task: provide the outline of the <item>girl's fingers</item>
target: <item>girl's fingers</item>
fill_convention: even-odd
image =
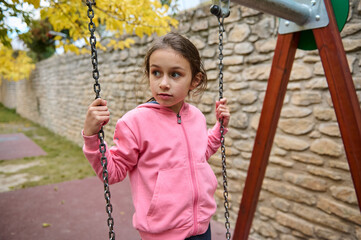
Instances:
[[[105,116],[107,117],[99,117],[98,119],[101,126],[102,126],[109,122],[109,117]]]
[[[225,98],[223,98],[219,101],[223,104],[226,104],[227,103],[227,99]]]
[[[230,116],[229,107],[225,104],[227,104],[227,100],[226,98],[222,98],[222,99],[216,102],[216,115],[217,119],[222,119],[223,121],[224,127],[227,127],[229,122]]]
[[[216,101],[216,109],[221,105],[226,105],[227,103],[227,99],[225,98],[223,98],[218,101]]]
[[[110,113],[107,106],[107,101],[99,98],[93,101],[89,106],[84,125],[84,134],[88,136],[94,135],[95,134],[99,132],[100,128],[109,122],[110,117]]]
[[[96,109],[98,110],[93,111],[94,115],[107,116],[111,115],[110,114],[110,112],[106,109],[107,110],[102,110]]]
[[[99,98],[95,99],[91,104],[90,107],[97,106],[105,106],[107,105],[107,101],[103,99]]]

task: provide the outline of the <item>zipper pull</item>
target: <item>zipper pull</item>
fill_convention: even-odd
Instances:
[[[178,112],[177,117],[177,123],[180,124],[181,124],[181,117]]]

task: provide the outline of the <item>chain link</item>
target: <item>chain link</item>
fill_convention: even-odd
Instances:
[[[113,209],[112,205],[110,201],[111,196],[109,187],[108,178],[107,163],[107,159],[105,155],[106,150],[106,146],[104,140],[104,132],[102,127],[98,133],[98,137],[100,141],[99,150],[101,154],[101,164],[103,168],[102,174],[104,186],[104,197],[106,201],[106,212],[108,215],[107,224],[109,228],[109,240],[115,240],[115,233],[113,229],[114,225],[114,220],[111,214],[112,214]],[[86,3],[88,7],[87,13],[89,20],[88,28],[90,32],[91,60],[93,68],[92,75],[96,83],[93,85],[94,91],[96,95],[95,99],[100,98],[100,92],[101,90],[99,82],[98,83],[99,78],[98,63],[96,45],[96,38],[94,34],[95,32],[95,25],[93,22],[94,15],[94,11],[92,7],[96,5],[95,0],[87,0]]]
[[[228,191],[227,175],[226,168],[226,163],[225,144],[223,120],[220,121],[221,125],[220,130],[221,136],[221,140],[220,138],[221,144],[222,165],[223,185],[224,192],[223,194],[224,198],[225,218],[226,235],[226,239],[229,240],[231,239],[230,226],[229,218],[230,216],[229,212]],[[223,33],[225,32],[223,23],[224,21],[224,16],[220,16],[222,17],[218,17],[219,27],[219,82],[219,99],[220,101],[223,97]]]

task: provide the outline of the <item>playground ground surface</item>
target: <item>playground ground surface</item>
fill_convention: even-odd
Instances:
[[[1,214],[0,223],[0,239],[13,240],[17,239],[56,240],[79,239],[108,239],[107,215],[105,211],[105,201],[103,193],[103,185],[97,177],[91,177],[80,180],[76,180],[60,183],[0,193],[0,210]],[[111,186],[111,202],[113,206],[113,216],[115,224],[114,229],[116,235],[116,239],[139,240],[140,238],[138,232],[132,227],[132,215],[134,211],[131,199],[128,179],[127,181]],[[225,229],[223,224],[213,221],[211,222],[212,240],[218,240],[225,239]]]

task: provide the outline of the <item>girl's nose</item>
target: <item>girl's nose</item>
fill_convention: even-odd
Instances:
[[[159,87],[162,89],[166,89],[170,87],[169,84],[169,80],[167,76],[164,76],[161,80]]]

